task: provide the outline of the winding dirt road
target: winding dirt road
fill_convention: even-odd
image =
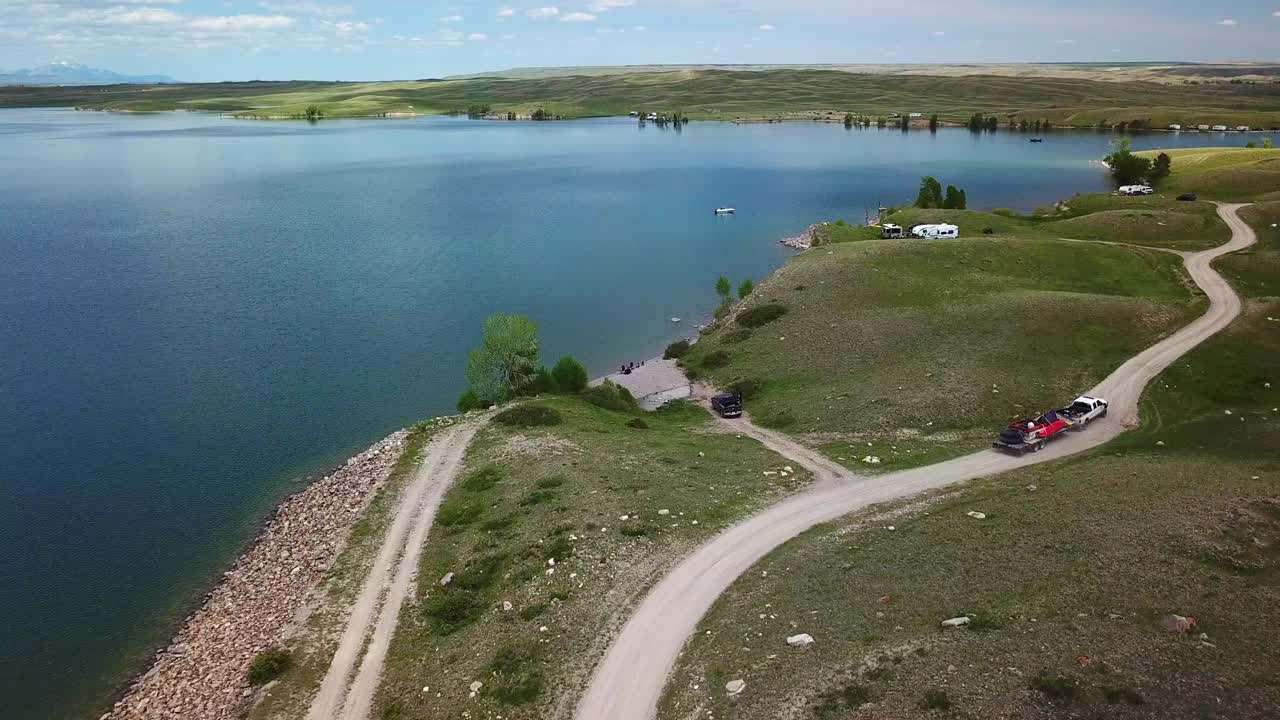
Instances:
[[[654,717],[667,678],[687,638],[695,631],[697,623],[733,581],[773,549],[808,529],[873,504],[1074,454],[1104,444],[1137,423],[1138,401],[1145,385],[1173,362],[1232,321],[1239,314],[1241,302],[1225,280],[1210,267],[1212,259],[1251,246],[1256,240],[1253,230],[1236,215],[1240,205],[1220,205],[1218,213],[1233,231],[1232,240],[1216,249],[1194,253],[1182,253],[1188,273],[1209,298],[1211,306],[1203,316],[1128,361],[1088,393],[1109,399],[1109,417],[1092,422],[1086,432],[1068,434],[1041,452],[1018,458],[986,450],[930,466],[869,478],[858,478],[805,448],[799,448],[791,439],[743,423],[738,431],[761,440],[799,464],[809,467],[821,481],[812,489],[792,497],[712,538],[679,564],[649,592],[611,646],[576,711],[577,720],[649,720]],[[843,482],[831,482],[833,472]]]
[[[353,606],[342,638],[320,687],[309,708],[306,720],[366,720],[381,674],[383,662],[404,601],[412,591],[421,549],[425,543],[440,502],[459,471],[467,448],[482,422],[470,421],[454,426],[431,440],[426,447],[422,462],[404,493],[395,517],[385,536],[374,564]]]

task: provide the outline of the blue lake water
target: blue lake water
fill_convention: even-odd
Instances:
[[[716,276],[761,278],[790,255],[776,240],[821,219],[861,222],[867,209],[909,201],[924,173],[965,188],[971,206],[1028,209],[1108,184],[1094,160],[1108,152],[1109,134],[1056,132],[1035,146],[1023,134],[857,130],[822,124],[743,125],[695,122],[679,133],[619,120],[543,123],[502,123],[448,119],[255,123],[195,114],[117,115],[56,110],[0,110],[0,619],[0,705],[6,718],[86,717],[170,635],[199,592],[223,570],[282,493],[384,435],[421,417],[448,412],[462,388],[462,367],[485,316],[496,311],[521,312],[539,321],[547,358],[572,352],[595,373],[652,355],[707,314]],[[1135,136],[1135,148],[1244,143],[1240,135]],[[736,206],[736,217],[712,216],[720,205]]]

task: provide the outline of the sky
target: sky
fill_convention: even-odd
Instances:
[[[908,63],[1195,61],[1280,61],[1280,0],[906,0],[530,0],[526,2],[391,0],[0,0],[0,70],[72,61],[129,74],[167,74],[186,81],[266,79],[376,80],[428,78],[529,66],[738,63]]]

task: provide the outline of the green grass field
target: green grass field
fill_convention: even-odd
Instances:
[[[1214,266],[1232,281],[1238,292],[1244,296],[1258,298],[1280,298],[1280,201],[1258,202],[1244,209],[1239,213],[1255,230],[1258,236],[1258,243],[1253,248],[1219,259]]]
[[[900,469],[986,446],[995,431],[1014,418],[1060,405],[1088,389],[1128,357],[1186,322],[1204,307],[1186,288],[1178,257],[1158,251],[1015,236],[977,237],[954,241],[870,241],[823,246],[795,258],[756,288],[746,307],[780,303],[790,312],[764,326],[746,330],[735,320],[704,336],[684,360],[694,373],[722,388],[745,382],[751,389],[746,405],[756,420],[794,435],[848,466],[866,470],[860,459],[870,455],[882,458],[878,470]]]
[[[1280,699],[1280,650],[1274,642],[1274,609],[1280,602],[1280,423],[1276,357],[1280,349],[1280,301],[1250,301],[1241,320],[1165,372],[1143,397],[1141,428],[1087,455],[1004,475],[899,506],[871,510],[811,531],[769,555],[725,594],[693,635],[671,678],[659,716],[663,720],[703,716],[740,720],[789,718],[1174,717],[1271,718]],[[1197,618],[1198,627],[1185,637],[1162,629],[1161,620],[1170,612]],[[811,633],[816,643],[802,652],[785,645],[787,635]],[[942,630],[941,620],[968,614],[974,619],[969,629]],[[725,682],[743,678],[747,689],[735,702],[726,699]],[[966,516],[969,510],[987,514],[982,521]]]
[[[1174,85],[1151,82],[1109,82],[1078,78],[987,76],[977,75],[945,76],[862,74],[820,69],[780,69],[757,71],[687,70],[617,74],[362,83],[223,83],[219,84],[45,88],[0,87],[0,107],[73,106],[87,109],[143,111],[182,109],[238,113],[258,117],[300,117],[308,105],[317,104],[328,117],[461,111],[474,104],[488,104],[494,112],[528,114],[538,108],[567,117],[618,116],[631,110],[680,111],[696,119],[822,118],[851,112],[875,116],[907,111],[939,114],[945,121],[962,122],[975,112],[994,114],[1003,119],[1047,119],[1058,125],[1094,126],[1099,120],[1118,121],[1149,119],[1153,125],[1219,123],[1267,128],[1280,127],[1280,85]]]
[[[702,408],[679,403],[657,413],[642,414],[646,430],[629,426],[639,414],[612,412],[571,397],[536,401],[561,413],[563,424],[523,429],[490,422],[469,449],[464,474],[445,497],[421,560],[416,599],[406,606],[389,652],[374,718],[462,717],[546,718],[577,696],[604,647],[603,640],[637,595],[689,549],[732,522],[790,493],[808,481],[807,472],[781,474],[786,462],[750,439],[716,432]],[[478,679],[485,686],[471,698],[469,684]],[[456,575],[448,588],[438,582],[450,571]]]
[[[1160,189],[1168,193],[1195,192],[1209,199],[1240,202],[1252,200],[1280,200],[1280,149],[1211,148],[1167,150],[1173,161],[1171,175]],[[1157,151],[1139,153],[1153,158]]]

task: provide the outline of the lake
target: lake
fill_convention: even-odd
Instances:
[[[908,203],[925,173],[966,189],[971,207],[1031,209],[1080,192],[1105,190],[1108,178],[1097,164],[1113,136],[1086,132],[1054,132],[1040,145],[1019,134],[844,129],[841,125],[692,123],[679,133],[620,119],[543,123],[506,123],[444,118],[306,123],[237,121],[201,114],[118,115],[57,110],[0,110],[0,482],[0,702],[15,719],[88,716],[171,635],[184,613],[235,556],[276,501],[304,481],[402,425],[450,411],[463,385],[462,368],[486,315],[500,310],[528,314],[540,324],[546,360],[572,352],[595,374],[656,354],[673,338],[688,333],[715,306],[715,277],[760,279],[790,256],[776,241],[822,219],[859,223],[879,205]],[[1135,148],[1245,143],[1244,137],[1203,134],[1134,136]],[[734,217],[712,215],[723,204],[739,209]]]

